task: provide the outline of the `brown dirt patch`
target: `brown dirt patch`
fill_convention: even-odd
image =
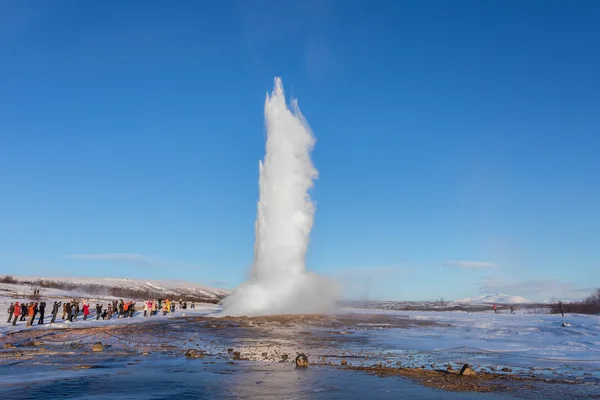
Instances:
[[[537,381],[547,383],[577,384],[577,382],[565,380],[557,380],[553,381],[546,379],[530,378],[507,374],[496,374],[484,372],[479,372],[475,375],[469,376],[460,375],[456,372],[450,372],[442,370],[428,370],[420,368],[396,368],[380,366],[379,365],[366,367],[360,366],[343,366],[344,370],[361,371],[380,376],[402,376],[416,381],[426,386],[449,391],[464,392],[503,392],[511,390],[515,382],[522,382],[527,381],[532,382]]]

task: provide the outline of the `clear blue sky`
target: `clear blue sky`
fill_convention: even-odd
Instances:
[[[600,3],[596,1],[459,1],[184,1],[169,3],[154,1],[38,2],[1,0],[0,5],[0,274],[188,279],[232,288],[243,281],[252,259],[259,159],[264,155],[263,104],[275,76],[282,76],[287,95],[296,97],[317,138],[313,161],[321,174],[313,193],[318,210],[307,262],[309,269],[338,278],[347,286],[346,296],[385,299],[457,298],[498,291],[531,298],[578,297],[600,283]]]

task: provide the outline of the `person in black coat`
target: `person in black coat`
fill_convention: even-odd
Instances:
[[[99,319],[102,313],[102,305],[98,303],[96,305],[96,312],[97,312],[96,316],[96,320],[100,320]]]
[[[28,312],[27,311],[29,307],[29,303],[26,303],[21,306],[21,310],[25,310],[26,311],[21,311],[21,315],[19,321],[24,321],[27,316]]]
[[[46,303],[45,302],[41,302],[39,306],[39,311],[40,315],[39,319],[38,324],[43,324],[43,319],[44,319]]]
[[[65,304],[66,307],[65,307],[67,319],[67,321],[72,321],[72,307],[73,307],[72,303],[68,302],[66,303]]]

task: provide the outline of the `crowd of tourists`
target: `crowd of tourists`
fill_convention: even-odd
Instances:
[[[64,302],[58,301],[54,301],[48,317],[46,317],[46,309],[47,305],[45,301],[24,303],[26,302],[17,302],[11,303],[7,311],[9,315],[7,323],[12,323],[13,327],[19,321],[26,321],[26,327],[33,326],[37,319],[37,324],[40,325],[44,324],[44,318],[49,318],[51,314],[50,324],[55,323],[56,319],[60,316],[63,322],[74,323],[81,314],[83,321],[92,318],[105,320],[127,318],[133,317],[136,311],[137,303],[133,301],[116,300],[110,301],[105,305],[101,303],[95,303],[95,308],[90,304],[89,299],[85,298],[80,300],[74,299]],[[170,313],[175,313],[177,306],[177,301],[165,299],[157,299],[144,301],[140,307],[144,317],[151,316],[155,316],[160,313],[164,316]],[[188,308],[187,301],[179,300],[179,309],[184,310]],[[195,302],[190,302],[190,308],[195,308]]]

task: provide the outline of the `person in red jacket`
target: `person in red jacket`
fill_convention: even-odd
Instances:
[[[16,324],[16,322],[20,315],[21,311],[21,307],[19,304],[19,302],[15,302],[14,309],[14,319],[12,325],[15,326]]]
[[[83,318],[85,321],[90,313],[89,308],[89,304],[87,303],[86,302],[83,306],[83,310],[84,318]]]

